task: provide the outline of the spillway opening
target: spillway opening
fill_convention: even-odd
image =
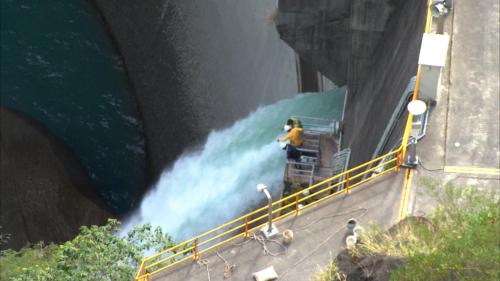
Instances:
[[[176,240],[180,241],[194,236],[237,217],[262,203],[263,197],[254,187],[259,183],[265,183],[275,196],[281,193],[286,156],[276,142],[277,136],[282,133],[282,126],[290,116],[295,115],[341,120],[346,91],[345,87],[326,92],[301,94],[293,98],[280,101],[274,104],[261,107],[246,117],[235,122],[231,127],[211,132],[203,146],[196,150],[185,153],[168,169],[163,172],[159,180],[152,189],[144,198],[139,209],[126,221],[124,233],[136,225],[150,223],[154,226],[160,226]]]

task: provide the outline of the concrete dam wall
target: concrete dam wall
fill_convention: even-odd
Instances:
[[[273,1],[265,4],[246,1],[109,1],[95,0],[121,52],[135,91],[143,120],[152,180],[156,179],[167,164],[175,160],[186,147],[200,144],[212,129],[225,127],[261,104],[268,104],[296,93],[296,79],[293,52],[277,39],[273,24],[262,24],[271,17],[275,8]],[[385,0],[279,0],[275,22],[279,35],[301,58],[339,86],[348,85],[349,92],[345,117],[343,146],[352,148],[351,166],[361,163],[370,158],[400,97],[410,78],[416,74],[418,54],[425,15],[425,1]]]
[[[224,128],[257,108],[296,95],[297,85],[294,49],[302,60],[339,85],[348,85],[349,91],[345,120],[343,146],[353,149],[351,165],[359,164],[370,158],[407,83],[415,73],[425,10],[425,1],[383,0],[280,0],[277,14],[274,1],[220,0],[164,0],[158,1],[94,0],[123,58],[144,126],[150,181],[156,181],[167,166],[186,149],[202,144],[210,132]],[[90,180],[70,150],[44,128],[16,113],[2,108],[2,163],[8,176],[2,177],[2,226],[17,237],[8,247],[19,248],[27,241],[43,240],[59,242],[72,238],[82,224],[102,223],[110,216],[101,200],[95,196]],[[259,128],[237,133],[244,137],[266,129]],[[272,126],[265,133],[278,133],[281,125]],[[388,147],[397,142],[398,137],[392,135]],[[120,192],[120,181],[110,181]],[[60,210],[71,211],[71,215],[58,214]],[[48,161],[57,168],[39,164]],[[274,117],[273,121],[280,124],[284,121]],[[103,166],[109,166],[110,161],[102,161]],[[220,143],[225,145],[228,139],[221,139]],[[35,221],[44,226],[35,228]],[[108,139],[120,139],[119,134]],[[117,172],[117,178],[127,178]],[[271,124],[269,117],[264,122]],[[102,90],[102,84],[95,91]],[[128,162],[120,158],[118,162]]]
[[[152,182],[156,180],[167,165],[171,163],[186,149],[202,144],[210,131],[227,127],[236,120],[245,116],[259,106],[273,103],[284,98],[292,97],[297,92],[294,53],[280,38],[270,18],[275,7],[274,1],[225,0],[221,1],[172,0],[150,1],[120,0],[94,0],[110,30],[120,50],[137,98],[138,106],[142,114]]]
[[[338,85],[347,85],[349,90],[344,121],[344,134],[342,146],[351,148],[352,152],[350,166],[358,165],[370,159],[399,100],[411,77],[416,75],[418,57],[425,20],[426,8],[426,1],[386,0],[280,0],[277,22],[277,28],[282,39],[288,44],[305,60],[315,67],[324,75]],[[392,142],[387,143],[386,150],[396,143],[402,133],[402,126],[398,126],[391,137]]]

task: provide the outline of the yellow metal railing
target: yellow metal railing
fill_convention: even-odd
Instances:
[[[411,126],[413,120],[413,116],[409,113],[408,116],[402,140],[402,144],[404,144],[402,147],[402,155],[406,155],[407,144],[410,136]],[[418,64],[415,86],[414,91],[412,97],[412,101],[417,100],[420,88],[421,73],[422,65]],[[431,5],[432,7],[432,0],[428,0],[427,7],[426,21],[425,22],[424,33],[428,33],[430,29],[432,20]]]
[[[404,161],[412,123],[412,115],[409,113],[400,147],[397,149],[309,187],[272,203],[273,222],[280,220],[291,215],[298,216],[300,211],[344,193],[348,193],[354,188],[366,182],[390,172],[399,170]],[[202,255],[216,248],[242,237],[248,237],[250,233],[264,226],[268,220],[267,205],[204,233],[142,260],[140,267],[135,277],[135,281],[149,281],[153,275],[188,260],[199,260]],[[417,100],[421,76],[421,65],[418,65],[416,83],[412,100]],[[429,32],[431,21],[430,8],[433,0],[428,0],[427,16],[424,32]],[[337,191],[333,189],[345,185],[344,189]],[[363,178],[363,176],[371,173],[371,176]],[[380,163],[373,167],[369,167],[375,163]],[[310,195],[304,195],[307,190]]]
[[[166,250],[144,259],[135,278],[138,281],[149,281],[151,276],[170,267],[188,260],[198,260],[204,253],[242,237],[247,237],[252,232],[264,226],[267,222],[268,215],[266,206],[251,212],[179,244]],[[400,155],[402,147],[400,148],[318,183],[296,193],[287,196],[277,201],[273,202],[272,207],[273,222],[292,215],[297,216],[302,209],[308,208],[328,199],[344,193],[348,193],[354,188],[374,178],[399,169],[402,157]],[[372,174],[369,178],[361,179],[364,174]],[[369,165],[378,162],[382,163],[366,169]],[[337,191],[333,189],[345,185],[344,189]]]

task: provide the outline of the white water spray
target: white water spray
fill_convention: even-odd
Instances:
[[[237,217],[263,200],[262,194],[256,192],[255,186],[262,182],[269,186],[274,195],[281,191],[282,180],[286,158],[285,153],[276,143],[276,138],[286,120],[293,115],[340,119],[345,89],[341,89],[317,94],[305,94],[261,108],[247,117],[236,122],[232,127],[219,131],[212,132],[201,150],[182,155],[169,170],[164,171],[155,187],[144,199],[138,212],[126,223],[125,231],[136,225],[150,223],[154,226],[160,226],[179,242]]]

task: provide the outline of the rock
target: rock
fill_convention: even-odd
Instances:
[[[346,277],[347,281],[390,281],[390,272],[404,264],[404,258],[402,257],[389,256],[383,253],[376,253],[365,256],[352,256],[349,251],[349,248],[340,252],[336,258],[336,264],[339,269]],[[395,239],[401,239],[397,237],[399,232],[406,233],[408,227],[415,227],[419,225],[424,225],[432,229],[433,227],[429,220],[424,217],[408,217],[394,225],[386,231],[386,234]]]
[[[360,257],[354,260],[346,249],[337,255],[336,263],[338,267],[346,276],[347,281],[390,281],[390,271],[402,265],[403,263],[403,259],[398,257],[393,257],[381,254],[369,256]]]
[[[0,223],[3,233],[10,233],[11,237],[7,244],[1,245],[2,249],[8,248],[19,249],[28,242],[62,242],[73,238],[81,225],[103,224],[111,214],[105,210],[103,204],[94,189],[84,169],[68,149],[63,142],[57,139],[47,129],[24,114],[18,113],[0,106],[1,123],[0,152],[1,171],[0,188]]]

